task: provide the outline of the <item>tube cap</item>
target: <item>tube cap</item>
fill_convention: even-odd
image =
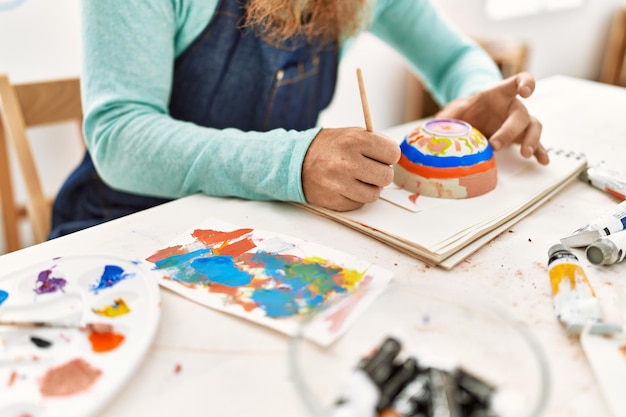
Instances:
[[[617,247],[611,241],[607,240],[598,240],[593,243],[587,247],[586,252],[587,259],[593,264],[598,265],[606,265],[615,263],[617,260]]]
[[[552,257],[555,253],[563,251],[570,252],[571,252],[571,248],[564,244],[556,244],[549,248],[548,253],[548,257]]]

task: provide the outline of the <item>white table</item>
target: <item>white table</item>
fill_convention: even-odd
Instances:
[[[3,274],[23,267],[36,259],[62,255],[94,253],[113,254],[133,259],[148,255],[208,216],[214,216],[231,223],[287,234],[334,247],[371,260],[394,272],[394,280],[411,285],[434,282],[491,298],[494,303],[528,326],[542,345],[548,357],[552,379],[551,394],[546,415],[557,417],[609,416],[608,410],[577,339],[567,337],[554,314],[546,265],[548,248],[566,234],[617,203],[614,198],[577,180],[522,221],[496,238],[452,271],[430,267],[357,232],[288,204],[192,196],[61,238],[0,257],[0,270]],[[114,401],[100,413],[100,417],[147,416],[302,416],[306,414],[293,386],[287,362],[287,338],[275,332],[196,304],[164,290],[162,296],[162,318],[155,342],[137,373]],[[540,81],[534,96],[528,100],[529,109],[543,122],[544,144],[585,152],[590,163],[606,160],[610,165],[623,168],[626,154],[626,89],[559,76]],[[595,268],[587,262],[583,252],[577,252],[608,315],[616,315],[616,292],[626,286],[626,264]]]

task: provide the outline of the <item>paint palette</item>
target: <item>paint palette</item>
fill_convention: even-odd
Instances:
[[[0,326],[0,415],[9,417],[18,416],[42,417],[47,416],[90,416],[97,412],[127,382],[145,356],[157,330],[160,314],[160,293],[154,274],[147,264],[109,256],[87,255],[60,257],[48,260],[0,278],[0,322],[39,322],[54,323],[53,327]]]
[[[498,417],[538,417],[544,411],[549,391],[549,375],[544,352],[532,334],[499,309],[490,307],[491,301],[471,298],[446,286],[419,284],[409,286],[392,284],[363,314],[339,340],[325,348],[309,343],[305,338],[298,336],[292,338],[289,345],[290,369],[296,388],[311,417],[328,417],[340,415],[377,415],[375,408],[380,398],[389,399],[379,415],[403,415],[414,404],[432,404],[455,389],[446,377],[444,390],[431,372],[435,370],[440,381],[442,376],[471,375],[484,386],[489,387],[489,396],[484,395],[485,402]],[[376,365],[365,379],[357,369],[366,369],[365,358],[370,358],[383,340],[393,338],[401,342],[401,349],[395,358],[393,368],[385,367],[383,360],[372,360]],[[415,358],[419,372],[402,382],[388,375],[405,373],[400,365],[410,358]],[[397,389],[394,393],[377,398],[373,383],[374,378],[380,379],[380,387]],[[434,405],[430,410],[433,414],[406,414],[411,415],[468,415],[435,411]],[[432,379],[422,379],[429,372]],[[482,387],[475,392],[486,391]],[[460,401],[463,397],[452,396]],[[306,323],[301,330],[306,331]]]

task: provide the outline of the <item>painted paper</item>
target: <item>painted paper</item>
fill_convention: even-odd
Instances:
[[[329,344],[342,334],[354,317],[384,289],[391,277],[390,272],[367,261],[359,259],[344,252],[293,237],[256,229],[236,226],[209,218],[147,258],[162,275],[159,284],[204,305],[259,323],[287,334],[292,334],[297,331],[299,323],[310,315],[325,310],[308,329],[307,337],[321,344]]]

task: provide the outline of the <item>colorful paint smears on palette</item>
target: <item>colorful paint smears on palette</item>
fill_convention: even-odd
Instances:
[[[149,348],[158,325],[160,305],[157,278],[151,264],[109,256],[86,255],[55,257],[0,276],[0,316],[6,325],[0,327],[0,381],[5,381],[0,398],[0,415],[49,417],[54,416],[76,417],[95,414],[128,379]],[[45,326],[27,327],[8,325],[9,322],[45,322]],[[56,328],[56,323],[64,324]]]
[[[283,331],[289,331],[298,320],[337,299],[343,298],[359,290],[384,287],[390,277],[389,273],[371,264],[335,250],[291,237],[249,228],[240,228],[210,219],[183,236],[171,245],[156,252],[146,259],[164,274],[161,284],[206,305],[263,323]],[[328,331],[340,332],[343,326],[327,322]]]

